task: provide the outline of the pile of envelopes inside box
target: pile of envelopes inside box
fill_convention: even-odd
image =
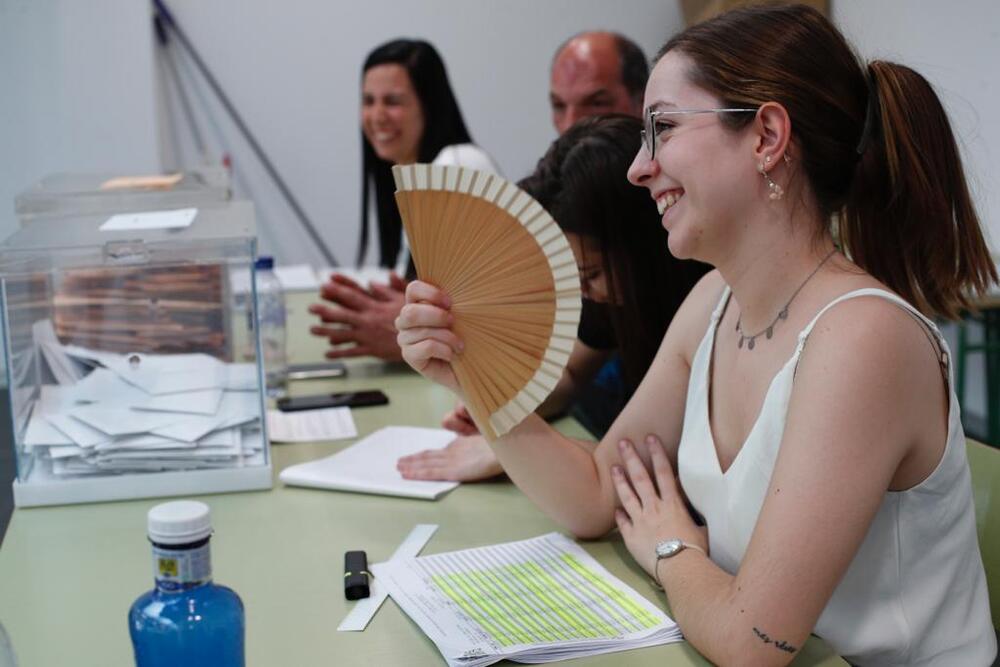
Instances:
[[[222,275],[219,265],[175,265],[159,267],[78,269],[65,271],[55,295],[53,321],[57,336],[63,341],[108,351],[127,352],[137,349],[159,353],[202,352],[222,357],[226,351],[226,338],[223,326]]]
[[[36,455],[36,464],[48,466],[56,477],[102,473],[220,468],[262,464],[261,402],[256,364],[231,364],[202,353],[161,355],[99,351],[60,343],[50,320],[39,320],[33,328],[37,354],[56,382],[39,386],[22,444]]]

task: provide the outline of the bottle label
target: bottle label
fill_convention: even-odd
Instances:
[[[210,546],[207,542],[203,545],[192,549],[178,550],[165,549],[156,545],[152,546],[153,556],[154,576],[159,587],[166,590],[178,590],[187,585],[198,583],[209,580],[211,576]]]

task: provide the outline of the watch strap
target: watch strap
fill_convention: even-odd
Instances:
[[[663,591],[663,586],[659,579],[658,572],[658,565],[660,561],[669,559],[679,554],[686,549],[692,549],[701,553],[707,557],[708,555],[705,549],[695,544],[689,543],[675,538],[671,540],[664,540],[657,545],[657,549],[660,544],[670,541],[675,541],[680,544],[680,548],[676,551],[670,554],[660,554],[657,550],[654,566],[653,578],[658,588]]]

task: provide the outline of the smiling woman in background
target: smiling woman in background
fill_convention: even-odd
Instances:
[[[442,165],[455,165],[494,172],[498,171],[494,162],[485,151],[473,144],[448,79],[444,63],[435,48],[426,41],[399,39],[381,45],[368,55],[363,70],[361,116],[363,146],[362,233],[358,257],[359,265],[376,263],[387,268],[398,267],[402,247],[401,221],[393,196],[395,188],[391,174],[391,165],[420,162]],[[369,243],[372,186],[375,194],[375,209],[377,213],[379,256],[372,261],[365,261]]]
[[[367,56],[363,68],[361,99],[361,124],[363,153],[361,223],[357,266],[379,266],[394,270],[389,285],[373,284],[368,291],[344,275],[335,275],[321,290],[322,297],[333,305],[314,305],[309,310],[331,326],[314,326],[311,333],[326,337],[335,345],[354,343],[352,347],[330,350],[327,358],[372,355],[389,360],[401,359],[393,322],[403,304],[405,281],[398,276],[410,272],[400,215],[395,202],[391,166],[398,164],[426,163],[457,166],[498,173],[494,160],[471,140],[440,55],[429,42],[397,38],[378,47]],[[369,223],[373,217],[378,221],[376,227]]]

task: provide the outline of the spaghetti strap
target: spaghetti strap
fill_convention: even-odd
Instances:
[[[710,328],[714,329],[725,311],[729,298],[731,294],[731,290],[729,286],[725,285],[718,302],[711,316]]]
[[[950,356],[948,348],[940,331],[934,322],[921,313],[913,306],[899,296],[886,290],[878,288],[862,288],[844,294],[830,302],[820,310],[803,330],[799,333],[797,346],[793,356],[796,368],[799,357],[811,332],[821,317],[831,308],[844,301],[854,298],[868,296],[874,296],[890,301],[906,312],[918,322],[925,333],[930,332],[929,338],[936,351],[937,359],[945,379],[950,387],[953,381]]]

